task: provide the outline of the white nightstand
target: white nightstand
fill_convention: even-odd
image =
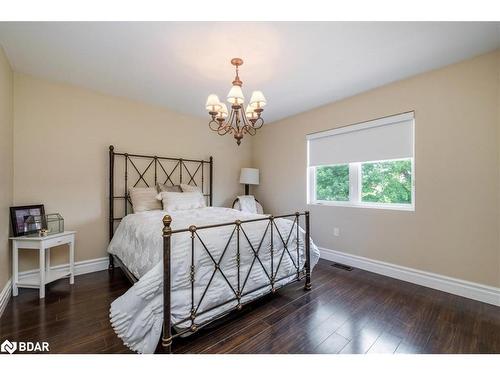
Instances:
[[[74,284],[74,251],[75,231],[65,231],[65,232],[49,235],[45,237],[35,236],[10,237],[13,243],[13,255],[12,259],[13,263],[13,272],[12,292],[13,296],[18,296],[18,287],[25,288],[38,288],[40,298],[45,298],[45,285],[55,280],[69,276],[70,284]],[[39,274],[24,278],[19,282],[18,257],[19,249],[36,249],[39,253]],[[55,270],[50,268],[50,248],[65,244],[69,244],[69,269]]]

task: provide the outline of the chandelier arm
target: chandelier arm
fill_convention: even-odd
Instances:
[[[229,117],[223,125],[218,131],[219,136],[220,135],[224,135],[232,132],[232,127],[231,125],[232,119],[234,116],[233,110],[232,109]]]
[[[230,132],[231,131],[230,128],[227,127],[226,124],[225,125],[220,127],[220,129],[216,132],[220,135],[224,135]]]
[[[231,112],[231,113],[229,121],[227,122],[227,126],[230,128],[231,132],[234,130],[233,123],[235,119],[236,113],[236,112],[232,107]]]
[[[217,134],[221,136],[228,134],[231,131],[224,128],[221,128],[218,132],[217,130]]]
[[[246,117],[246,112],[242,112],[242,116],[244,120],[243,123],[244,121],[245,126],[251,126],[249,127],[253,126],[251,125],[249,120],[247,116]]]
[[[253,136],[255,133],[252,134],[252,131],[249,129],[252,129],[252,126],[250,122],[247,117],[245,112],[243,112],[242,115],[242,117],[244,125],[242,129],[243,133],[245,133],[249,134]]]
[[[264,123],[264,119],[262,117],[258,117],[255,122],[252,126],[256,130],[261,128],[262,127]]]
[[[220,129],[221,125],[217,120],[213,119],[209,122],[209,128],[213,131],[218,131]]]
[[[224,135],[232,132],[232,127],[227,125],[229,124],[227,123],[226,123],[216,132],[220,135]]]
[[[246,131],[244,132],[250,135],[253,136],[256,134],[256,129],[251,126],[245,126],[244,130]]]
[[[245,112],[245,116],[246,124],[249,130],[250,128],[256,130],[260,128],[261,128],[264,123],[264,121],[260,116],[256,119],[251,119],[254,121],[249,120]],[[249,132],[249,134],[254,135],[257,133],[255,132]]]

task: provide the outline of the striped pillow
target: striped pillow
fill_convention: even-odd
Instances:
[[[148,188],[129,188],[129,195],[131,199],[132,204],[134,213],[143,212],[143,211],[160,210],[162,209],[161,203],[156,199],[157,191],[155,187]]]

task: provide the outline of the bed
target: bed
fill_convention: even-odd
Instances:
[[[120,266],[133,284],[127,292],[112,303],[110,310],[110,321],[116,333],[130,349],[140,353],[154,353],[160,339],[165,352],[170,353],[173,339],[193,333],[228,314],[241,310],[244,305],[294,282],[305,281],[304,290],[311,290],[311,271],[319,258],[319,251],[310,238],[309,212],[299,212],[277,216],[245,213],[231,208],[212,207],[213,193],[213,158],[198,160],[170,158],[116,152],[111,145],[109,149],[110,172],[109,189],[110,268]],[[168,212],[160,210],[132,213],[128,188],[139,186],[155,186],[158,182],[174,185],[183,181],[198,188],[206,199],[206,207]],[[119,172],[124,178],[117,178]]]

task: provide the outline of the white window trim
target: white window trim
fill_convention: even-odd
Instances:
[[[349,201],[338,201],[316,200],[316,175],[315,171],[316,167],[308,167],[308,205],[329,206],[345,207],[364,208],[382,209],[386,210],[415,211],[415,167],[414,158],[401,158],[403,159],[378,160],[353,163],[349,163]],[[412,181],[412,204],[385,203],[363,202],[361,200],[361,185],[362,181],[361,174],[361,164],[366,163],[371,163],[391,161],[406,160],[411,159]]]

